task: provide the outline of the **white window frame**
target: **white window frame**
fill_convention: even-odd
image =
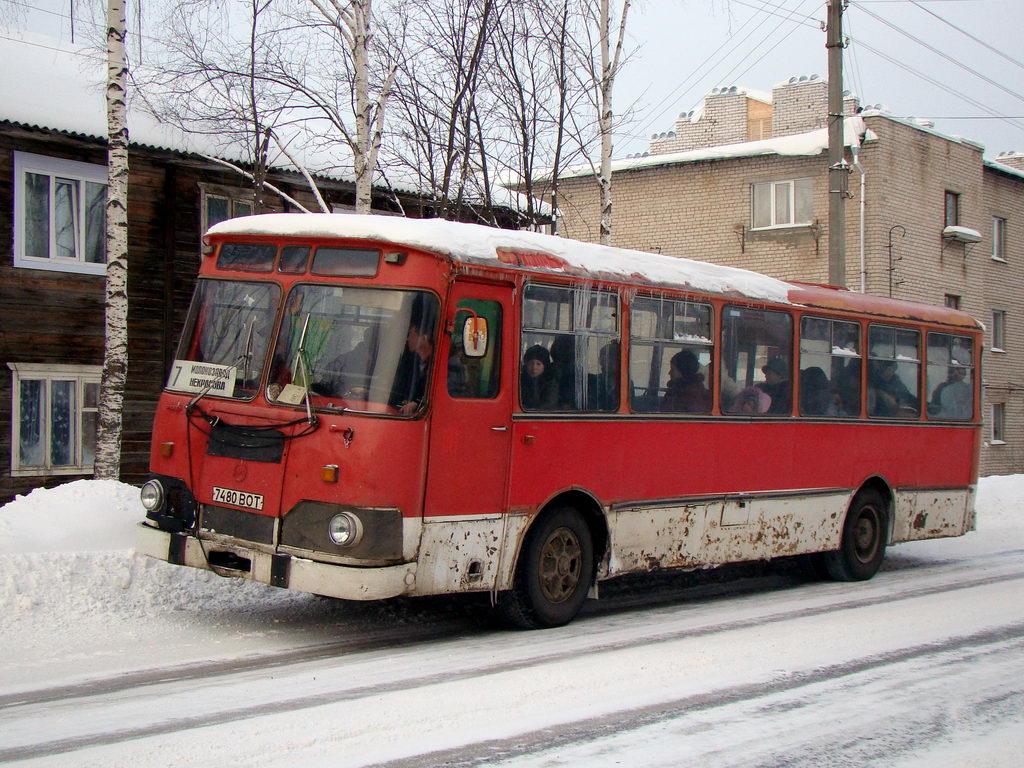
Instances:
[[[1006,441],[1002,439],[1005,434],[1005,403],[993,403],[991,406],[991,433],[990,445],[1005,445]]]
[[[48,258],[32,257],[25,254],[26,239],[25,226],[26,213],[25,174],[30,173],[79,181],[97,183],[107,186],[108,180],[106,166],[17,151],[14,154],[14,267],[37,269],[84,274],[105,275],[107,263],[93,263],[84,261],[84,216],[80,217],[78,230],[75,234],[78,241],[77,250],[81,257],[75,259],[59,258],[52,255]],[[55,229],[53,221],[53,196],[51,192],[50,228],[51,254]]]
[[[11,476],[74,475],[93,474],[93,465],[83,461],[83,415],[87,412],[97,412],[97,407],[84,407],[85,384],[99,384],[102,366],[84,365],[23,363],[8,362],[7,366],[12,372]],[[73,449],[74,463],[55,467],[50,465],[51,422],[50,415],[51,381],[75,381],[76,411],[77,421]],[[46,380],[45,411],[40,423],[44,434],[40,437],[46,450],[43,465],[20,465],[21,381],[26,380],[41,380]]]
[[[1007,220],[1002,217],[994,216],[992,219],[992,259],[998,261],[1006,263],[1006,230]]]
[[[796,178],[774,181],[755,182],[750,185],[750,202],[751,230],[761,231],[772,229],[799,227],[805,227],[813,224],[813,220],[801,221],[796,221],[797,203],[796,198],[797,182],[809,179],[812,177],[800,177]],[[763,226],[756,226],[757,212],[755,207],[757,198],[756,188],[768,186],[770,190],[770,217],[771,224]],[[790,216],[790,220],[783,222],[778,221],[776,206],[776,193],[777,187],[788,185],[788,196]],[[811,195],[811,202],[813,202],[813,188],[807,192]]]
[[[218,198],[228,202],[229,219],[253,214],[255,209],[252,190],[246,189],[200,184],[200,200],[201,232],[205,234],[211,225],[209,222],[207,202],[209,198]],[[248,213],[237,213],[238,205],[248,206]]]
[[[992,310],[992,334],[990,351],[994,352],[1001,352],[1005,354],[1007,313],[1005,310]]]

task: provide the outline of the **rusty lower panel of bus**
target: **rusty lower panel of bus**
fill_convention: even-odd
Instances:
[[[946,537],[959,536],[975,529],[974,502],[975,486],[967,488],[939,489],[897,490],[895,494],[895,511],[892,528],[891,543]]]
[[[681,500],[653,505],[626,506],[614,509],[609,516],[611,548],[606,575],[676,567],[704,567],[836,549],[839,545],[843,519],[851,494],[848,490],[836,489],[795,495],[747,494],[725,498]]]
[[[437,517],[406,521],[406,539],[418,538],[418,552],[407,562],[386,566],[366,567],[299,556],[264,545],[208,535],[205,541],[184,533],[170,533],[145,525],[139,526],[138,552],[170,562],[293,589],[353,600],[372,600],[404,595],[422,595],[507,589],[512,586],[517,556],[532,515],[524,509],[504,515]],[[810,491],[739,494],[726,497],[665,500],[652,504],[621,504],[606,510],[610,541],[608,553],[594,553],[599,557],[598,580],[628,573],[670,568],[695,568],[834,550],[839,548],[844,520],[854,492],[847,489],[822,489]],[[893,498],[889,543],[960,535],[974,529],[974,487],[950,489],[897,489]]]

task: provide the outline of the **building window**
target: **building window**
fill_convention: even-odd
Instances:
[[[104,166],[15,151],[14,202],[14,266],[18,267],[104,275],[106,267],[105,234],[105,217],[107,170]]]
[[[251,190],[204,187],[202,191],[202,231],[204,232],[216,224],[231,218],[251,215],[253,211],[253,194]]]
[[[952,294],[945,294],[944,299],[944,305],[948,308],[959,310],[961,307],[961,296]]]
[[[13,373],[12,388],[12,457],[11,474],[17,476],[52,474],[91,474],[93,470],[97,422],[97,411],[101,368],[97,366],[55,365],[7,363]]]
[[[993,403],[991,411],[991,443],[1001,445],[1005,444],[1005,403]]]
[[[1005,351],[1005,343],[1006,311],[1002,310],[994,310],[992,314],[992,351]]]
[[[992,222],[992,258],[1001,261],[1006,261],[1006,219],[999,217],[993,217]]]
[[[751,185],[752,209],[752,227],[756,229],[811,224],[813,219],[813,206],[812,202],[813,178],[804,178],[784,181],[758,183]]]
[[[946,190],[945,195],[945,200],[944,227],[959,226],[959,206],[960,194]]]

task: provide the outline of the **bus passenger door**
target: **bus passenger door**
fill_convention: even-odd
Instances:
[[[507,328],[511,320],[512,287],[460,281],[452,286],[442,331],[432,409],[424,524],[442,523],[446,517],[497,518],[505,508],[511,436],[511,383],[514,379],[507,353]],[[473,318],[482,318],[486,323],[486,345],[484,350],[467,351],[464,345],[464,325]]]

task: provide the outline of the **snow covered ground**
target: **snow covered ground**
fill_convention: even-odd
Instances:
[[[328,600],[142,559],[130,551],[135,523],[142,517],[136,489],[112,482],[80,481],[20,497],[0,511],[0,761],[40,765],[393,765],[611,766],[740,765],[1018,766],[1024,744],[1024,476],[984,478],[978,493],[978,531],[962,538],[909,544],[890,549],[883,572],[870,582],[853,585],[811,581],[784,571],[708,586],[634,585],[593,604],[569,627],[534,633],[497,631],[474,620],[467,601],[434,599],[362,604]]]

